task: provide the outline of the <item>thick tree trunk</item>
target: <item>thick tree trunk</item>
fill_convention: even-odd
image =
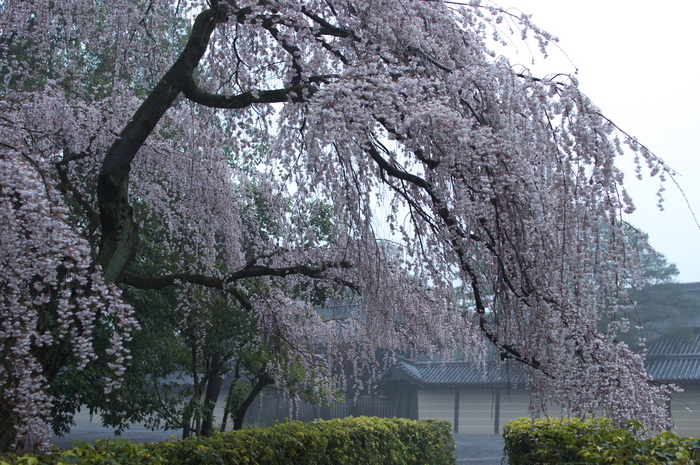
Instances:
[[[242,429],[245,416],[247,410],[263,388],[274,383],[274,380],[266,374],[261,374],[257,382],[253,387],[247,397],[235,412],[235,418],[233,426],[233,430],[238,430]]]
[[[186,439],[191,436],[192,430],[190,426],[191,416],[191,410],[189,407],[183,412],[182,419],[182,439]]]
[[[107,152],[99,173],[97,190],[102,232],[99,254],[96,260],[102,267],[108,282],[119,281],[131,259],[135,256],[138,245],[138,229],[133,217],[133,211],[128,198],[129,176],[132,162],[138,151],[153,131],[164,114],[173,104],[178,95],[182,92],[188,99],[203,105],[216,108],[239,109],[258,103],[286,102],[290,95],[296,94],[299,101],[303,90],[312,91],[311,87],[299,84],[284,89],[264,90],[257,92],[247,92],[234,96],[226,96],[209,94],[199,89],[194,82],[193,73],[207,49],[211,35],[218,24],[228,21],[230,13],[229,5],[221,3],[197,15],[186,46],[176,61],[156,85]],[[235,12],[236,20],[241,23],[252,10],[248,6]],[[323,81],[324,76],[310,78],[314,81]]]
[[[140,148],[155,128],[161,118],[190,81],[193,73],[207,49],[210,37],[217,24],[227,19],[225,6],[203,11],[195,20],[187,45],[172,67],[168,70],[142,104],[107,152],[98,176],[98,200],[102,233],[98,262],[103,268],[107,281],[112,282],[119,280],[129,262],[135,254],[138,246],[138,232],[128,196],[129,176],[132,161]]]
[[[240,379],[240,360],[237,360],[234,373],[234,378],[227,394],[226,402],[223,416],[220,428],[220,432],[224,432],[226,429],[228,419],[231,409],[231,405],[230,405],[232,393]]]
[[[214,431],[213,423],[214,417],[214,410],[221,390],[222,382],[221,376],[219,374],[221,366],[221,358],[220,354],[216,353],[212,355],[211,364],[207,379],[204,404],[205,408],[205,415],[202,422],[201,433],[202,436],[211,436]]]

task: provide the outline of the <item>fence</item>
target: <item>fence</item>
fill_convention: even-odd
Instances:
[[[272,425],[276,421],[283,421],[287,419],[306,421],[312,421],[318,419],[324,419],[343,418],[349,416],[365,416],[388,417],[396,416],[394,402],[387,396],[362,396],[355,401],[341,402],[335,402],[330,405],[317,405],[305,401],[295,402],[272,393],[263,396],[261,400],[250,406],[246,415],[245,423],[255,426],[263,427]]]

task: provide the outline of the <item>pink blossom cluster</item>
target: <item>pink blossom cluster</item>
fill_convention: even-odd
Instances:
[[[106,285],[98,268],[92,271],[91,252],[87,241],[75,232],[69,221],[69,213],[58,192],[43,179],[30,152],[21,139],[7,137],[7,141],[18,145],[3,144],[0,148],[0,222],[2,234],[0,244],[0,288],[3,297],[0,301],[0,341],[3,359],[0,369],[0,383],[2,390],[0,410],[11,417],[16,430],[17,445],[32,443],[41,448],[47,448],[51,437],[48,425],[53,398],[47,393],[48,382],[44,373],[58,368],[47,364],[67,355],[63,351],[68,350],[79,360],[78,369],[82,368],[98,357],[93,345],[93,331],[98,320],[109,321],[113,334],[107,356],[115,376],[107,383],[107,390],[118,387],[130,356],[124,343],[130,341],[130,332],[138,326],[132,315],[132,308],[120,300],[121,291],[113,285]]]

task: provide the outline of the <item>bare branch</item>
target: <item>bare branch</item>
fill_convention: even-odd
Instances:
[[[237,281],[245,279],[263,277],[284,277],[292,275],[302,275],[312,278],[319,279],[326,278],[323,273],[331,269],[346,269],[351,268],[352,264],[344,262],[330,263],[315,267],[304,265],[277,268],[257,265],[246,267],[221,278],[193,273],[181,273],[158,276],[142,276],[126,272],[122,280],[123,283],[141,289],[161,289],[179,283],[189,283],[222,290],[227,290],[227,286]]]
[[[196,84],[191,76],[183,90],[183,94],[189,99],[194,102],[211,108],[230,109],[241,109],[257,103],[281,103],[289,101],[296,102],[300,102],[311,96],[316,90],[314,83],[326,82],[338,76],[332,75],[310,77],[305,84],[297,84],[287,88],[269,90],[249,91],[233,96],[227,96],[219,94],[214,94],[201,90]]]

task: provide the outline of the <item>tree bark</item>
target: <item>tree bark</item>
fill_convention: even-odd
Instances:
[[[99,173],[97,190],[102,234],[99,254],[97,261],[102,267],[108,282],[114,282],[120,279],[127,265],[135,254],[138,246],[138,229],[133,217],[133,210],[128,199],[129,177],[131,164],[138,151],[155,128],[161,118],[189,82],[194,71],[206,51],[212,33],[216,25],[228,19],[226,7],[220,6],[200,13],[194,23],[187,45],[174,64],[161,79],[139,108],[107,152]]]
[[[213,353],[211,360],[211,366],[207,378],[204,403],[205,413],[202,423],[201,436],[211,436],[214,431],[213,423],[214,417],[214,410],[221,390],[222,382],[221,376],[219,375],[221,366],[221,356],[217,353]]]
[[[263,374],[258,377],[258,381],[253,387],[247,397],[235,412],[235,418],[233,426],[233,430],[238,430],[242,429],[245,416],[247,410],[263,388],[274,383],[274,380],[266,374]]]

